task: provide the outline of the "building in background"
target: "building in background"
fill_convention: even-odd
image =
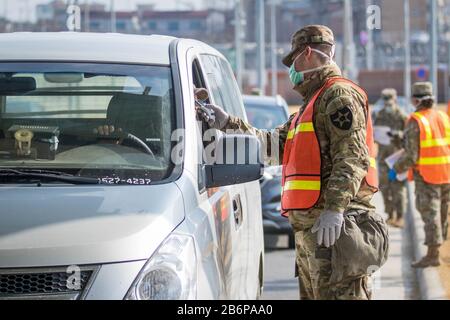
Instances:
[[[209,43],[223,53],[235,68],[236,53],[235,48],[234,8],[232,1],[218,0],[206,0],[202,2],[204,10],[197,10],[188,2],[179,2],[175,9],[170,11],[157,11],[154,5],[139,5],[132,11],[115,11],[116,22],[115,29],[111,24],[111,13],[108,6],[95,0],[90,1],[87,6],[84,0],[80,4],[82,22],[80,32],[111,32],[114,28],[117,32],[136,34],[159,34],[196,39]],[[352,0],[353,28],[353,41],[355,45],[355,60],[353,64],[359,72],[359,81],[370,81],[369,92],[372,97],[377,97],[379,88],[385,81],[377,78],[392,73],[391,79],[398,79],[404,66],[403,11],[403,0]],[[293,92],[287,77],[287,70],[281,63],[282,56],[291,49],[291,35],[301,27],[310,24],[326,24],[334,31],[337,43],[336,60],[340,65],[342,59],[344,32],[344,11],[343,0],[278,0],[275,13],[277,24],[277,46],[278,92],[286,97],[291,103],[298,102],[298,95]],[[429,0],[410,0],[411,14],[411,56],[413,79],[418,68],[426,69],[430,62],[429,7]],[[23,31],[66,31],[68,0],[51,0],[36,6],[36,22],[17,22],[0,19],[0,32]],[[257,31],[256,0],[241,0],[244,11],[244,55],[245,59],[243,81],[245,91],[250,92],[257,83]],[[450,0],[438,0],[439,10],[439,53],[441,94],[448,93],[448,68],[450,56]],[[381,9],[382,29],[373,31],[373,71],[366,70],[367,66],[366,39],[367,4],[378,5]],[[268,80],[271,76],[269,67],[271,63],[270,0],[266,0],[265,21],[266,29],[265,36],[266,44],[265,51]],[[399,93],[403,92],[401,81],[397,81]],[[270,88],[270,81],[266,82]]]

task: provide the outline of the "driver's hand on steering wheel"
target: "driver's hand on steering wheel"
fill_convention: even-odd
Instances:
[[[96,134],[103,136],[108,136],[112,134],[116,131],[116,128],[114,126],[110,125],[104,125],[96,128],[94,128],[93,133]],[[122,128],[118,128],[117,131],[118,133],[122,133],[123,132]]]

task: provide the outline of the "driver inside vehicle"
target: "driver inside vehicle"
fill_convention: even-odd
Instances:
[[[130,129],[122,126],[115,125],[122,117],[113,117],[112,115],[113,111],[112,110],[116,106],[115,102],[119,98],[116,96],[112,98],[110,103],[108,107],[107,114],[106,124],[97,127],[93,129],[93,133],[100,136],[109,137],[113,135],[117,135],[118,139],[114,140],[109,139],[101,140],[102,143],[115,143],[119,144],[123,142],[123,136],[126,129]],[[206,103],[209,97],[208,89],[202,88],[198,88],[194,86],[194,95],[196,107],[197,112],[203,112],[202,105]],[[146,118],[145,114],[142,114],[142,118]],[[133,127],[137,127],[134,124]],[[132,134],[134,132],[128,132]],[[120,95],[124,95],[123,93]]]
[[[39,62],[35,63],[0,63],[0,79],[5,78],[4,85],[0,89],[0,131],[0,167],[29,170],[48,170],[99,178],[118,176],[122,179],[135,178],[149,179],[151,183],[164,179],[170,175],[174,167],[171,157],[171,151],[175,144],[171,140],[171,134],[178,125],[176,116],[177,112],[172,85],[170,68],[159,66],[143,66]]]

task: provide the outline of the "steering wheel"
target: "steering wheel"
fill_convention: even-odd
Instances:
[[[96,133],[87,133],[85,130],[74,129],[70,130],[66,130],[65,133],[77,136],[94,137],[98,139],[115,140],[120,140],[119,144],[122,144],[124,140],[132,141],[134,145],[145,151],[145,153],[150,155],[154,158],[156,158],[155,154],[150,148],[147,144],[138,137],[128,132],[115,132],[108,135],[100,135]]]
[[[128,140],[131,141],[146,151],[146,153],[150,155],[155,158],[156,158],[155,154],[154,153],[146,143],[141,140],[141,139],[134,135],[133,134],[124,132],[124,133],[121,134],[124,135],[120,138],[124,139],[120,142],[121,145],[124,140]]]

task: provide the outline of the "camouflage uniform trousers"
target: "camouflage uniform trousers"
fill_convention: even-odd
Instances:
[[[300,295],[301,300],[371,300],[371,291],[369,287],[369,277],[365,276],[346,280],[340,283],[331,285],[328,283],[332,273],[331,254],[331,250],[323,247],[319,247],[317,243],[317,233],[312,233],[311,229],[319,214],[306,215],[298,214],[292,211],[289,215],[289,220],[295,232],[296,254],[296,273],[298,276]]]
[[[388,214],[390,219],[398,219],[403,218],[406,212],[407,208],[407,192],[406,181],[397,181],[391,182],[388,178],[389,167],[381,162],[383,161],[379,161],[378,169],[379,177],[379,182],[380,190],[382,194],[385,208],[385,212]]]
[[[415,172],[414,176],[415,184],[416,206],[417,209],[420,213],[425,225],[425,245],[430,246],[440,245],[447,239],[448,223],[448,214],[450,198],[450,184],[435,185],[426,183],[420,175]]]

